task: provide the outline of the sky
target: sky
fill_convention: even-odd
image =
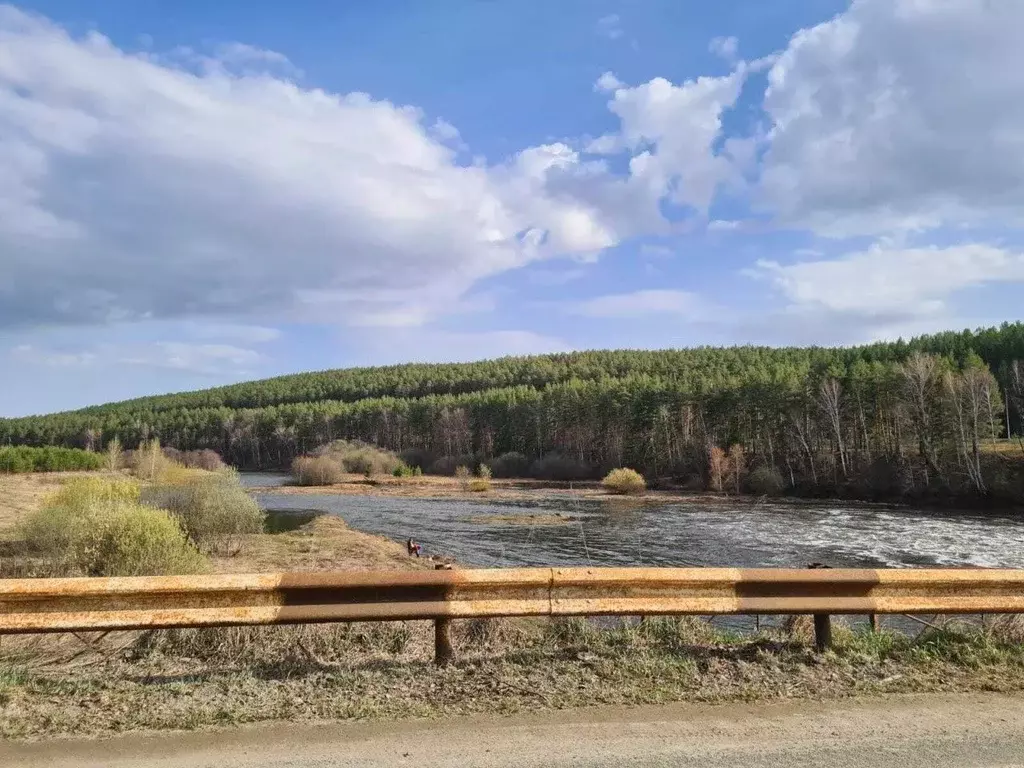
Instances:
[[[370,2],[235,0],[47,0],[7,6],[0,1],[0,416],[24,415],[308,370],[421,361],[459,361],[576,349],[747,344],[855,344],[1022,319],[1024,271],[1024,70],[1024,3],[1007,0],[738,0],[720,3],[673,0],[381,0]]]

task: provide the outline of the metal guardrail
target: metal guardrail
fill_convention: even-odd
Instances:
[[[975,614],[1024,612],[1024,571],[993,569],[877,569],[587,568],[504,569],[312,573],[110,578],[0,579],[0,634],[19,633],[427,619],[435,619],[438,661],[451,659],[450,619],[457,618],[536,616],[814,614],[819,649],[830,644],[830,614]]]

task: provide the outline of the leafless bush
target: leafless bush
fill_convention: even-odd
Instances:
[[[292,464],[292,475],[297,484],[307,486],[318,486],[329,485],[342,482],[344,478],[344,470],[339,462],[328,456],[318,456],[314,457],[304,456],[295,459]]]

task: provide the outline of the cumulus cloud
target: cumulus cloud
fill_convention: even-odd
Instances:
[[[652,196],[659,199],[666,195],[675,203],[706,212],[719,186],[737,178],[736,163],[729,144],[721,151],[715,150],[721,134],[723,113],[735,104],[746,76],[746,68],[741,64],[731,74],[720,77],[700,77],[678,85],[659,77],[634,87],[625,86],[607,72],[597,84],[604,90],[613,89],[613,97],[608,108],[621,119],[620,132],[597,139],[588,146],[588,151],[606,155],[626,148],[634,153],[630,161],[630,176],[636,185],[646,187]]]
[[[831,235],[870,234],[990,220],[1021,222],[1024,201],[1024,52],[1019,35],[1024,26],[1024,3],[921,0],[856,0],[844,14],[795,35],[771,67],[764,106],[771,125],[760,190],[760,201],[784,223]]]
[[[443,120],[426,127],[420,110],[357,94],[339,95],[301,86],[276,74],[248,70],[257,63],[283,64],[275,56],[244,47],[227,47],[225,65],[197,70],[145,55],[129,55],[95,32],[77,39],[45,19],[0,5],[0,168],[0,250],[5,256],[0,281],[0,329],[49,323],[95,323],[203,316],[243,317],[258,307],[265,316],[346,323],[393,322],[397,314],[418,322],[441,315],[479,279],[547,257],[596,251],[617,243],[618,234],[597,205],[615,203],[617,194],[592,191],[588,201],[571,195],[576,174],[600,188],[604,176],[562,145],[531,148],[502,165],[460,165],[444,140],[455,135]]]

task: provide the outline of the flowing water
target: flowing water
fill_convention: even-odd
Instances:
[[[422,543],[425,554],[449,556],[466,566],[567,566],[571,565],[801,567],[816,561],[835,567],[955,566],[1024,567],[1024,517],[960,514],[891,507],[824,503],[815,505],[778,503],[744,504],[658,503],[646,500],[617,499],[581,501],[540,497],[534,502],[463,501],[321,494],[291,495],[262,492],[256,498],[266,510],[339,514],[352,528],[402,541],[411,537]],[[245,478],[249,486],[269,484],[262,474],[259,479]]]
[[[963,566],[1024,568],[1024,517],[941,512],[880,505],[765,503],[754,504],[662,503],[650,500],[614,498],[584,501],[540,497],[531,502],[462,501],[322,494],[290,495],[270,491],[257,494],[258,502],[269,511],[268,530],[287,530],[320,514],[336,514],[355,529],[401,541],[411,537],[421,543],[425,554],[454,557],[462,566],[501,567],[528,566],[681,566],[804,567],[816,561],[835,567],[926,567]],[[739,632],[778,623],[779,618],[736,617],[718,617],[721,625]],[[895,616],[885,618],[885,626],[909,632],[922,629],[916,620]],[[285,483],[286,475],[242,478],[251,487]],[[864,617],[845,617],[850,624],[864,622]]]

